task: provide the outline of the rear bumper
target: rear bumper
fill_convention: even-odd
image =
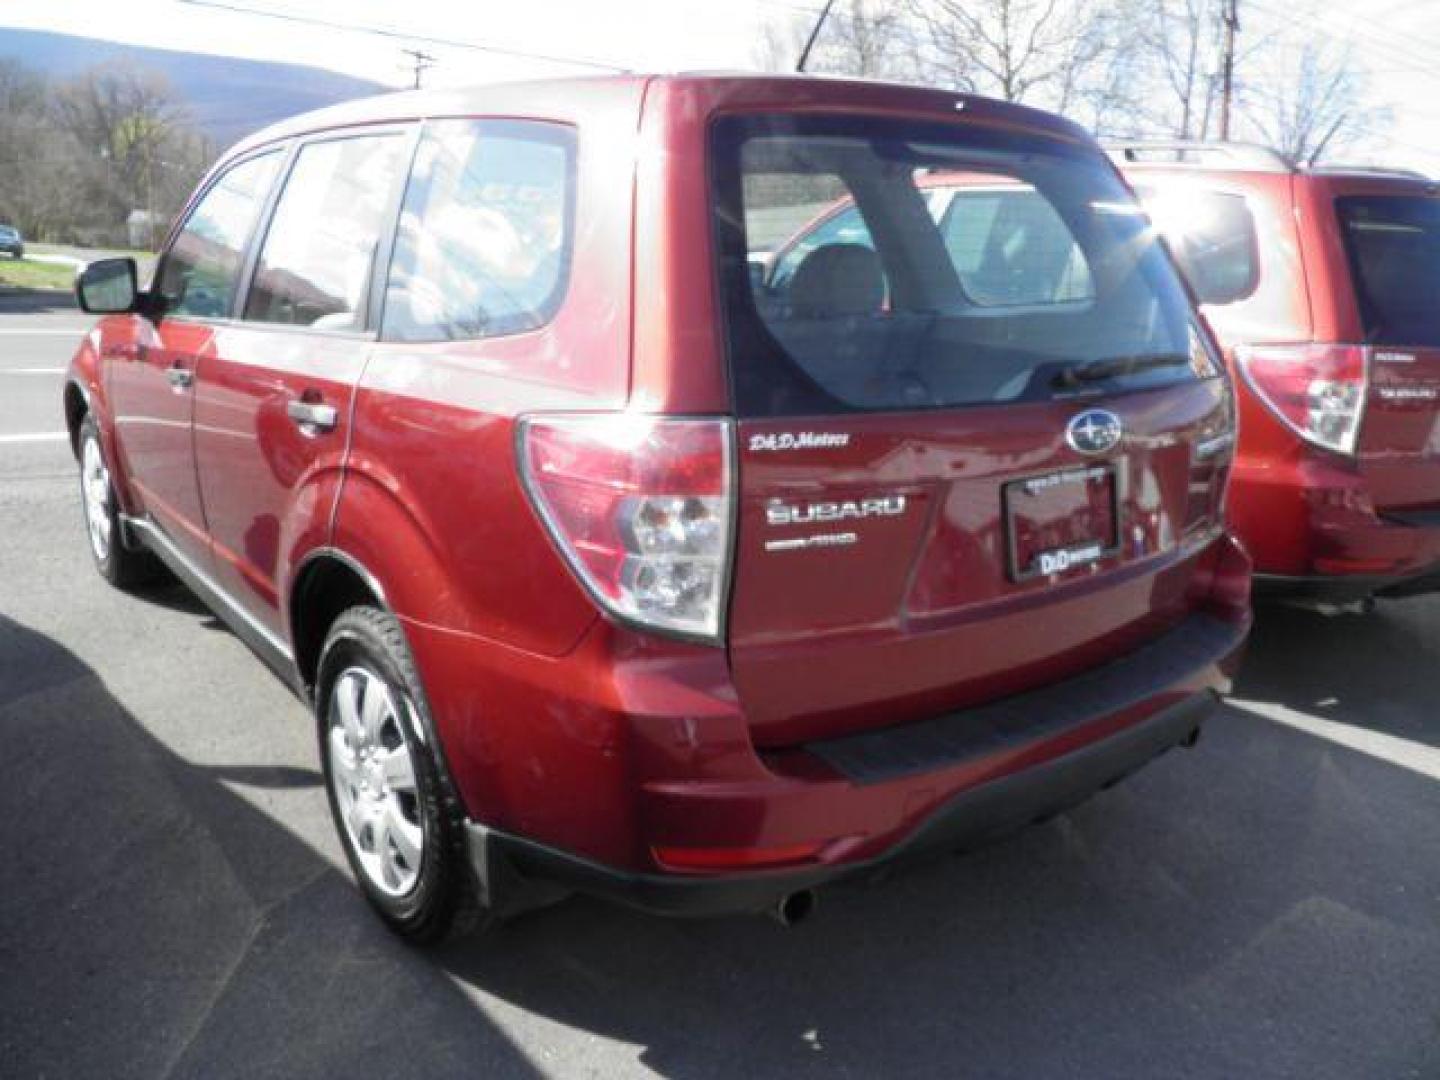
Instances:
[[[1335,604],[1353,603],[1373,598],[1394,599],[1440,592],[1440,560],[1414,572],[1397,575],[1340,574],[1297,576],[1255,574],[1254,590],[1257,597]]]
[[[521,909],[537,881],[610,898],[660,914],[707,916],[763,910],[783,895],[843,879],[865,876],[924,852],[964,847],[1063,810],[1132,772],[1173,746],[1191,743],[1235,671],[1249,624],[1200,615],[1127,658],[1042,690],[919,723],[811,745],[793,752],[791,762],[774,761],[765,781],[646,783],[641,815],[656,846],[742,847],[746,843],[781,849],[813,840],[820,849],[803,863],[768,869],[706,873],[642,872],[609,866],[506,832],[472,825],[471,850],[488,902],[499,911]]]
[[[1336,603],[1352,602],[1373,597],[1401,597],[1440,590],[1440,512],[1384,512],[1373,514],[1354,511],[1328,514],[1315,523],[1309,574],[1257,573],[1253,576],[1256,595]]]
[[[1113,735],[1049,762],[965,791],[948,800],[907,837],[879,855],[854,862],[766,872],[707,877],[631,873],[596,863],[522,838],[471,825],[470,849],[480,878],[491,889],[487,901],[501,911],[519,909],[538,881],[609,899],[656,914],[699,917],[763,911],[788,894],[848,879],[867,877],[926,854],[963,848],[1064,810],[1121,779],[1174,746],[1192,744],[1219,698],[1211,691],[1204,691],[1151,715]]]
[[[1435,578],[1440,570],[1440,511],[1376,509],[1367,479],[1351,466],[1308,453],[1297,461],[1265,467],[1238,466],[1230,490],[1230,522],[1255,561],[1255,591],[1339,603],[1388,593],[1392,590],[1429,591],[1440,584]],[[1434,484],[1416,481],[1416,498],[1433,491]]]

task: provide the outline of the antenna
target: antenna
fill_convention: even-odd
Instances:
[[[411,48],[403,48],[399,51],[411,58],[410,66],[413,71],[413,89],[420,89],[422,84],[422,76],[423,72],[437,63],[436,57],[419,49]]]
[[[833,6],[835,0],[827,0],[814,24],[796,65],[796,73],[804,73],[812,49],[825,22],[828,17]]]

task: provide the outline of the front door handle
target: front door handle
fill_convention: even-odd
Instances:
[[[194,371],[182,367],[176,366],[167,369],[167,379],[173,389],[177,391],[189,390],[193,386],[194,378]]]
[[[333,430],[338,422],[338,412],[335,406],[301,399],[288,401],[287,406],[287,413],[304,435],[313,436]]]

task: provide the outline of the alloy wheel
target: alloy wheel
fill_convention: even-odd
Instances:
[[[345,668],[334,684],[327,710],[327,740],[330,776],[342,822],[360,868],[373,886],[389,896],[402,896],[413,890],[420,875],[426,841],[413,757],[404,718],[414,715],[408,700],[366,667]]]
[[[84,510],[92,549],[96,558],[103,563],[109,556],[112,539],[111,492],[110,479],[97,438],[86,438],[82,453],[82,485]]]

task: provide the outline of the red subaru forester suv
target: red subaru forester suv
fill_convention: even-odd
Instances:
[[[1062,809],[1195,735],[1233,670],[1248,628],[1249,563],[1222,521],[1235,422],[1229,380],[1172,267],[1110,161],[1074,124],[1028,109],[928,90],[799,78],[617,77],[382,98],[305,116],[260,133],[223,157],[183,213],[144,292],[128,259],[92,264],[78,283],[86,310],[108,313],[76,355],[65,392],[94,560],[112,583],[136,583],[160,561],[191,586],[313,705],[330,804],[357,881],[391,927],[417,941],[581,889],[670,913],[805,912],[815,886],[927,848],[958,846]],[[983,174],[1031,200],[1023,221],[977,214],[957,237],[928,212],[923,177],[953,168]],[[765,278],[766,253],[839,198],[853,199],[872,241],[817,243],[783,283]],[[993,260],[977,275],[966,244]]]
[[[1257,591],[1308,603],[1347,603],[1440,590],[1440,205],[1440,185],[1412,173],[1343,167],[1299,168],[1266,148],[1232,144],[1145,144],[1116,147],[1116,154],[1167,240],[1239,376],[1240,439],[1231,489],[1230,521],[1255,561]]]

